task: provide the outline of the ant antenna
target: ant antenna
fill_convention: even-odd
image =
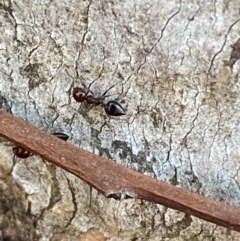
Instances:
[[[105,91],[102,95],[102,97],[108,97],[106,95],[108,91],[112,89],[116,84],[113,84],[112,86]]]

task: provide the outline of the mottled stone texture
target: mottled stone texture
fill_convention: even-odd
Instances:
[[[85,149],[107,157],[141,172],[212,198],[240,207],[240,124],[240,81],[239,72],[240,68],[239,1],[179,1],[119,0],[113,1],[53,0],[26,0],[22,1],[0,0],[0,107],[8,110],[20,117],[49,132],[60,131],[70,135],[70,141]],[[240,240],[239,234],[161,206],[137,200],[127,200],[119,203],[113,200],[107,200],[78,179],[35,156],[25,160],[16,159],[14,164],[11,148],[7,142],[0,140],[0,191],[1,195],[0,222],[0,237],[10,240],[73,241],[85,240],[89,232],[99,234],[100,240],[123,241],[192,240]],[[126,116],[118,118],[108,118],[102,107],[93,107],[75,102],[71,95],[74,86],[87,86],[94,80],[91,91],[100,96],[108,88],[115,85],[109,92],[107,100],[116,99],[123,105],[127,112]]]

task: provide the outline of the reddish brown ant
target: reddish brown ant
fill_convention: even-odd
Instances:
[[[111,116],[119,116],[124,115],[126,114],[124,109],[123,108],[118,102],[113,100],[109,101],[105,104],[104,101],[107,96],[106,95],[106,94],[110,89],[114,87],[114,85],[112,86],[104,92],[102,96],[98,97],[94,97],[94,95],[90,88],[94,81],[93,81],[86,90],[82,88],[78,87],[74,87],[73,90],[73,95],[74,99],[78,102],[82,102],[86,101],[88,104],[97,105],[95,106],[101,105],[104,109],[107,114]]]
[[[33,155],[34,154],[25,149],[19,146],[15,146],[14,148],[13,146],[13,152],[16,156],[20,158],[25,159]],[[59,133],[53,133],[51,134],[65,141],[67,141],[69,137],[69,136],[63,133],[57,132]]]
[[[13,152],[16,156],[20,158],[25,159],[33,155],[32,153],[23,148],[19,146],[15,146],[14,148],[13,146]]]

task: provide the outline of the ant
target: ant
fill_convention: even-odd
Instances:
[[[15,146],[14,148],[13,146],[13,152],[16,156],[20,158],[25,159],[33,155],[34,154],[25,149],[19,146]],[[53,133],[51,134],[65,141],[67,141],[69,137],[69,136],[63,133],[57,132],[58,133]]]
[[[57,137],[62,140],[67,141],[69,138],[69,136],[63,133],[57,132],[55,133],[53,133],[51,134]]]
[[[23,148],[19,146],[15,146],[14,148],[13,146],[13,152],[16,156],[20,158],[25,159],[33,155],[32,153]]]
[[[86,101],[88,104],[97,105],[95,106],[101,105],[104,109],[107,115],[114,116],[118,116],[125,115],[126,113],[122,106],[116,101],[112,100],[107,102],[108,103],[104,103],[105,98],[107,97],[106,93],[112,88],[116,85],[113,85],[103,93],[103,95],[99,97],[94,97],[94,95],[92,91],[90,89],[91,85],[96,81],[94,80],[89,86],[86,90],[82,88],[78,87],[74,87],[73,90],[73,98],[78,102],[82,102]]]

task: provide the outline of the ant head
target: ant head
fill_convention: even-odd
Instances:
[[[24,159],[25,159],[32,155],[33,154],[23,148],[19,146],[15,146],[13,149],[13,153],[18,157]]]
[[[125,115],[126,113],[122,106],[116,101],[110,101],[105,105],[103,105],[104,108],[106,113],[111,116],[118,116]]]
[[[85,98],[86,92],[83,88],[76,87],[74,88],[73,89],[73,95],[74,99],[78,102],[84,102]]]

